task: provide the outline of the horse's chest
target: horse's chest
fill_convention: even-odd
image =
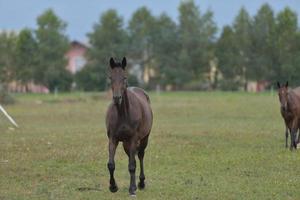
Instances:
[[[115,132],[115,136],[118,140],[123,141],[132,137],[133,137],[136,131],[136,124],[134,123],[131,124],[127,123],[122,123],[118,125]]]
[[[281,107],[281,111],[280,109],[282,117],[286,120],[288,120],[292,118],[293,113],[290,111],[283,110]]]

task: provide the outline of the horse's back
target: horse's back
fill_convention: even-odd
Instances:
[[[289,91],[290,95],[294,96],[293,97],[293,103],[297,105],[299,108],[300,106],[300,87],[295,87],[297,88],[292,89],[290,93]]]
[[[146,135],[150,133],[152,125],[153,117],[152,109],[151,108],[150,103],[150,99],[148,95],[143,89],[136,87],[129,87],[128,90],[134,94],[137,98],[139,101],[143,111],[143,123],[142,127],[143,131]]]
[[[148,95],[142,88],[136,87],[129,87],[128,89],[134,93],[139,97],[146,100],[149,104],[150,103],[150,99]]]
[[[300,97],[300,87],[295,87],[297,88],[292,89],[292,92],[296,95]]]
[[[289,109],[293,114],[294,115],[300,116],[300,87],[296,87],[298,88],[291,89],[289,92]]]

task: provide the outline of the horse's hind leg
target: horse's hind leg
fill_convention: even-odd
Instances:
[[[140,174],[139,178],[140,180],[138,184],[139,189],[143,189],[145,188],[145,184],[144,180],[145,182],[144,167],[143,161],[145,150],[145,149],[147,146],[148,140],[148,136],[147,136],[142,140],[141,141],[140,146],[138,152],[138,157],[140,161]]]
[[[110,138],[109,141],[109,160],[107,166],[109,170],[110,174],[110,184],[109,188],[111,192],[117,192],[118,188],[114,178],[114,174],[115,166],[114,158],[116,150],[118,143],[118,142]]]

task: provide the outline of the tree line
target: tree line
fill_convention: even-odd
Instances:
[[[69,46],[69,41],[64,32],[67,24],[57,17],[53,11],[49,9],[37,18],[38,29],[34,30],[26,28],[17,33],[11,32],[0,32],[0,81],[3,87],[7,87],[10,82],[15,81],[26,86],[28,83],[35,82],[33,83],[46,86],[50,91],[54,91],[55,87],[61,90],[68,90],[70,89],[73,78],[70,72],[66,70],[66,65],[67,63],[64,56]]]
[[[69,40],[65,32],[67,24],[55,14],[50,8],[37,18],[37,26],[35,30],[25,28],[17,34],[5,32],[0,32],[0,80],[3,86],[14,80],[25,85],[31,82],[47,86],[53,92],[56,88],[63,90],[70,90],[72,83],[76,82],[76,88],[87,91],[107,89],[108,60],[110,57],[121,58],[126,55],[129,66],[129,84],[140,84],[149,89],[153,89],[159,86],[163,89],[211,89],[234,90],[245,89],[249,81],[267,81],[271,85],[276,81],[284,81],[288,80],[294,85],[299,85],[300,69],[300,33],[298,25],[297,13],[287,7],[275,15],[270,5],[264,3],[254,16],[250,16],[246,9],[242,7],[231,24],[224,26],[220,32],[213,18],[213,12],[209,10],[202,12],[193,0],[181,2],[178,8],[179,16],[177,23],[165,13],[154,16],[148,8],[142,7],[136,10],[126,24],[117,11],[112,9],[108,10],[101,15],[98,22],[94,24],[92,31],[87,34],[89,48],[86,55],[88,63],[81,71],[73,75],[65,69],[66,61],[64,56],[69,47]]]

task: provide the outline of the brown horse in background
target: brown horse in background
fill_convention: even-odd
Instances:
[[[109,188],[111,192],[116,192],[118,188],[114,178],[115,163],[114,160],[115,152],[119,141],[123,142],[124,149],[129,158],[128,168],[130,175],[130,184],[129,191],[130,195],[135,195],[136,187],[135,173],[136,169],[136,163],[135,156],[137,152],[140,163],[140,175],[139,177],[140,181],[138,185],[141,190],[145,187],[145,180],[143,160],[146,146],[147,148],[148,138],[151,130],[153,118],[152,110],[151,109],[149,96],[142,89],[135,87],[127,87],[127,80],[125,68],[126,66],[126,58],[124,57],[121,63],[115,62],[113,58],[110,59],[110,77],[113,96],[113,100],[108,109],[106,116],[106,121],[107,135],[109,139],[109,160],[107,165],[110,173],[110,186]]]
[[[300,124],[300,87],[295,88],[290,90],[288,87],[288,82],[286,82],[286,84],[281,86],[279,82],[277,82],[279,99],[281,106],[280,111],[285,123],[286,128],[285,132],[286,140],[286,149],[288,145],[287,141],[288,139],[288,132],[290,132],[291,139],[290,148],[292,150],[297,148],[297,143],[299,143],[300,138],[299,136],[297,140],[297,134]]]

